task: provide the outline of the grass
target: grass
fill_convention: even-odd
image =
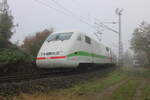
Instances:
[[[150,70],[148,69],[146,69],[142,67],[134,68],[136,67],[123,67],[122,69],[123,70],[121,71],[129,76],[140,78],[149,78],[150,76]]]
[[[85,84],[82,84],[74,86],[73,88],[69,89],[69,91],[73,91],[75,93],[89,93],[98,92],[105,88],[118,82],[124,79],[125,79],[126,76],[123,74],[119,72],[115,71],[116,72],[111,73],[109,76],[102,79],[96,79],[98,78],[91,80],[92,81]]]
[[[124,79],[125,79],[126,75],[117,71],[114,72],[109,74],[109,75],[102,78],[94,78],[92,79],[88,82],[81,84],[73,86],[72,88],[66,89],[61,90],[49,91],[50,92],[46,94],[40,93],[36,93],[31,95],[23,94],[19,96],[14,98],[13,100],[43,100],[42,98],[44,98],[44,100],[70,100],[70,99],[73,100],[83,100],[81,99],[80,98],[80,97],[91,94],[101,91],[109,86],[110,86]]]
[[[150,100],[150,81],[149,83],[144,90],[143,95],[144,93],[143,98],[144,96],[144,100]]]
[[[98,95],[110,86],[114,86],[113,85],[118,83],[125,79],[130,79],[124,84],[123,84],[114,90],[112,95],[110,95],[111,100],[132,100],[135,94],[135,92],[138,86],[140,86],[141,83],[143,78],[147,80],[150,76],[150,71],[145,70],[144,68],[138,68],[124,67],[122,71],[115,71],[106,76],[100,78],[94,77],[96,78],[93,78],[87,82],[85,82],[81,84],[76,85],[71,88],[66,89],[49,91],[48,93],[35,93],[31,95],[32,94],[23,94],[14,98],[13,100],[90,100],[92,96]],[[149,83],[147,87],[142,89],[143,100],[150,100],[150,87]]]
[[[133,79],[134,80],[129,80],[126,84],[122,86],[113,93],[112,98],[114,100],[132,100],[133,97],[135,93],[136,89],[137,88],[139,84],[139,80]]]

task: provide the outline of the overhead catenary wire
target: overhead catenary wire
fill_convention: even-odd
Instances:
[[[42,0],[42,1],[38,0],[39,2],[40,3],[45,6],[50,7],[48,8],[53,9],[60,13],[62,13],[67,16],[71,16],[77,20],[87,25],[93,29],[97,31],[97,32],[93,34],[96,36],[99,41],[101,41],[101,40],[100,36],[103,34],[99,34],[99,32],[102,33],[99,29],[98,32],[97,29],[96,25],[93,25],[86,21],[85,20],[86,18],[80,15],[78,15],[73,12],[67,8],[65,7],[61,4],[55,0],[47,0],[49,1],[45,0]],[[44,1],[45,1],[45,3],[43,2]],[[51,1],[53,2],[50,2]],[[61,9],[58,9],[59,8]]]
[[[100,27],[107,29],[116,33],[118,33],[117,31],[107,26],[107,25],[103,24],[103,22],[100,22],[100,23],[95,23],[96,25],[99,25]],[[116,22],[107,22],[107,23],[112,23],[112,24],[115,24]],[[99,20],[95,16],[94,19]],[[53,0],[53,1],[56,1],[56,0]],[[74,0],[71,1],[74,1]],[[105,22],[106,23],[106,22]]]
[[[52,7],[52,5],[50,6],[47,1],[47,3],[41,2],[45,0],[42,0],[42,1],[39,0],[35,0],[42,4],[42,5],[44,5],[59,12],[65,14],[65,15],[69,15],[69,14],[72,15],[73,17],[76,17],[76,19],[78,19],[81,22],[88,25],[88,26],[92,27],[93,29],[95,29],[95,26],[89,23],[86,21],[84,19],[86,18],[82,16],[78,15],[74,13],[72,11],[66,8],[64,6],[56,1],[56,0],[50,0],[53,1],[58,7],[62,9],[57,9],[57,8]],[[50,2],[50,1],[48,0]],[[52,3],[51,3],[52,4]],[[54,5],[53,5],[54,6]],[[62,10],[63,9],[63,10]]]
[[[60,9],[53,7],[55,5],[52,6],[51,4],[51,6],[47,3],[41,2],[46,0],[39,1],[41,0],[34,0],[37,1],[43,5],[55,10],[60,13],[64,13],[63,14],[68,16],[69,15],[73,16],[75,18],[76,16],[76,20],[77,19],[81,22],[88,25],[89,26],[94,29],[95,29],[97,28],[93,25],[84,20],[85,18],[85,17],[78,15],[74,13],[70,10],[65,7],[61,4],[55,0],[51,0],[52,2],[56,4],[59,8],[62,8]],[[94,24],[98,25],[103,28],[107,29],[116,33],[119,33],[117,31],[100,22],[101,23],[96,23]]]
[[[77,15],[72,12],[73,12],[64,7],[63,5],[62,5],[55,0],[51,0],[56,3],[55,4],[56,4],[66,11],[70,13],[74,16],[76,16]],[[80,18],[80,21],[82,21],[84,23],[92,27],[93,28],[97,30],[97,27],[94,26],[86,22],[86,21],[82,20],[85,19],[85,17],[79,15]],[[102,35],[100,33],[102,33],[102,32],[100,32],[100,29],[99,32],[97,32],[93,34],[97,37],[98,40],[101,41],[101,39],[100,39],[99,35]],[[100,33],[99,32],[100,32]]]
[[[86,18],[80,15],[78,15],[73,12],[69,9],[65,7],[60,3],[55,0],[50,0],[53,2],[57,5],[58,5],[58,7],[62,8],[60,9],[65,9],[63,10],[69,13],[73,16],[79,17],[79,18],[83,20],[84,19]]]
[[[61,10],[54,7],[55,6],[50,6],[50,5],[39,0],[34,0],[37,2],[43,5],[43,6],[47,6],[46,7],[54,10],[58,12],[59,13],[61,13],[65,15],[69,15],[67,13]]]
[[[117,34],[119,33],[119,32],[109,27],[100,21],[99,19],[95,18],[98,22],[95,22],[95,25],[97,25],[101,27],[111,31]],[[114,22],[113,21],[113,23],[114,23]],[[116,23],[116,22],[115,21],[115,23]]]
[[[59,5],[57,6],[69,13],[73,15],[74,16],[75,16],[77,15],[73,13],[73,12],[66,8],[61,4],[55,0],[50,0],[53,2],[57,5]]]
[[[118,34],[118,31],[115,30],[102,23],[97,24],[105,28]]]
[[[101,32],[100,29],[101,31],[100,26],[98,26],[94,24],[95,25],[93,25],[96,30],[97,31],[93,33],[99,41],[103,40],[101,39],[103,32],[102,34],[102,30]],[[79,6],[77,5],[80,5],[76,3],[76,5],[79,9]],[[81,16],[81,18],[85,19],[86,18]],[[76,2],[74,0],[71,1]],[[95,16],[94,18],[96,19]],[[74,2],[74,4],[75,4],[75,3]],[[102,26],[101,27],[102,29]],[[104,28],[104,27],[103,26],[103,28]]]
[[[65,7],[61,4],[55,0],[50,0],[53,1],[57,6],[58,4],[58,7],[62,8],[60,9],[65,9],[63,10],[69,13],[74,17],[75,17],[83,23],[86,24],[95,29],[95,28],[91,23],[90,25],[87,21],[83,20],[86,18],[80,15],[78,15],[73,12],[67,8]]]
[[[55,2],[55,3],[57,6],[57,8],[54,7],[54,4],[53,6],[49,4],[48,5],[48,1],[47,3],[45,2],[46,3],[42,2],[46,0],[39,1],[41,0],[34,0],[41,4],[51,9],[53,9],[58,12],[61,13],[62,13],[67,16],[71,15],[73,17],[79,21],[83,23],[88,25],[90,27],[94,29],[95,29],[95,26],[89,23],[83,19],[85,17],[83,17],[79,15],[75,14],[71,11],[66,8],[55,0],[51,0],[54,2]],[[62,9],[58,9],[58,7],[60,8]],[[79,17],[78,18],[78,16],[79,16]],[[81,18],[81,17],[82,17],[83,18]]]
[[[97,28],[96,26],[99,26],[99,28],[101,27],[102,28],[112,31],[118,34],[118,32],[117,31],[107,26],[108,26],[101,22],[100,23],[94,23],[96,26],[93,26]],[[96,36],[98,36],[99,32],[102,33],[99,29],[98,30],[99,32],[95,33],[94,33]],[[115,24],[116,22],[107,22],[107,23],[112,23],[112,24]],[[93,18],[99,21],[96,17]],[[53,1],[56,1],[56,0],[53,0]],[[72,0],[74,2],[74,0]],[[82,16],[81,17],[83,18]],[[97,30],[97,29],[96,30]],[[96,34],[97,34],[97,35]]]

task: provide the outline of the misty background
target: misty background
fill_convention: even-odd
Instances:
[[[8,3],[10,7],[11,12],[14,17],[14,22],[15,24],[19,24],[20,25],[14,29],[15,33],[11,39],[12,43],[17,41],[21,44],[25,37],[28,36],[33,35],[38,31],[44,30],[45,28],[49,29],[49,28],[53,27],[55,31],[70,30],[77,30],[81,31],[86,32],[91,36],[97,39],[93,33],[97,30],[84,23],[80,20],[84,20],[87,22],[91,25],[95,25],[94,24],[96,20],[94,19],[98,19],[102,22],[111,22],[118,21],[118,17],[115,13],[115,9],[118,8],[122,8],[124,9],[122,17],[122,30],[123,38],[124,50],[128,50],[130,44],[130,40],[132,36],[132,34],[134,30],[143,20],[149,22],[150,22],[150,17],[149,8],[150,1],[148,0],[94,0],[62,0],[60,1],[56,0],[57,2],[70,11],[72,12],[70,13],[66,12],[62,9],[60,5],[58,5],[52,0],[8,0]],[[118,51],[118,36],[117,34],[112,32],[105,29],[105,30],[101,29],[102,33],[104,33],[102,36],[102,42],[107,45],[111,47],[117,54]],[[118,30],[118,25],[116,24],[117,25],[105,24],[112,28],[116,30]],[[71,15],[71,13],[75,14],[76,16]],[[83,17],[78,17],[81,16]]]

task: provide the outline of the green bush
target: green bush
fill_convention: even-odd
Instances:
[[[6,48],[10,46],[11,44],[11,43],[1,36],[0,37],[0,48]]]
[[[4,48],[0,49],[0,66],[3,65],[15,63],[17,63],[22,62],[20,63],[25,62],[23,63],[33,62],[33,57],[26,53],[22,50],[15,46],[8,48]]]

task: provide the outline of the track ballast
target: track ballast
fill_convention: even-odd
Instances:
[[[7,74],[9,75],[6,74],[0,75],[0,83],[4,83],[17,82],[26,81],[38,79],[43,78],[59,77],[71,75],[82,74],[82,73],[86,73],[98,70],[103,70],[108,68],[107,66],[106,68],[102,66],[100,67],[96,66],[98,67],[94,67],[89,69],[80,68],[76,69],[62,69],[64,70],[60,69],[58,70],[59,69],[55,70],[57,69],[53,70],[35,70],[38,72],[31,74],[32,73],[28,74],[24,73],[25,74],[15,74],[15,73],[11,75]]]

